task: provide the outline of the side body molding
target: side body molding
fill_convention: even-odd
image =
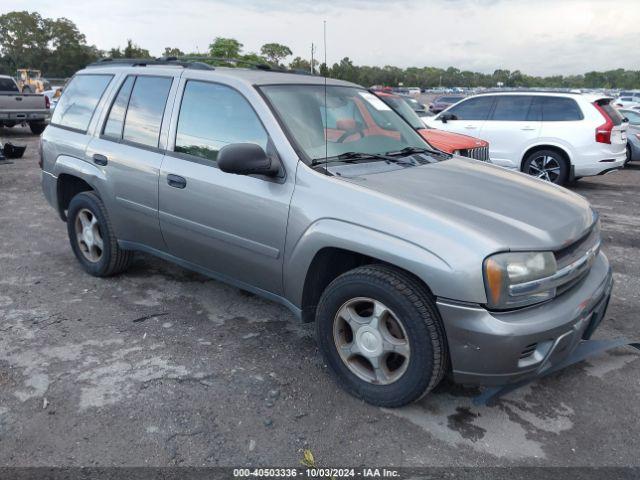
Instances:
[[[437,296],[439,291],[445,292],[445,285],[451,281],[451,266],[442,258],[422,247],[384,232],[371,229],[360,225],[329,218],[325,218],[312,223],[293,246],[286,248],[283,270],[285,297],[296,306],[301,306],[306,275],[313,259],[320,250],[327,247],[343,249],[379,259],[411,272],[427,283]]]

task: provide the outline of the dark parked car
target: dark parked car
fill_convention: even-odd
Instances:
[[[429,106],[429,110],[435,114],[440,112],[444,110],[450,106],[456,103],[465,98],[465,96],[461,95],[450,95],[448,96],[442,96],[435,99]]]

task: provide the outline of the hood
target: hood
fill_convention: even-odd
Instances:
[[[490,240],[496,250],[555,250],[571,243],[583,235],[594,223],[594,213],[586,199],[562,187],[496,166],[459,157],[454,157],[441,162],[380,173],[367,174],[345,179],[404,203],[454,230],[453,234],[481,236],[485,240]]]
[[[470,136],[454,133],[444,131],[431,128],[419,129],[420,135],[429,143],[440,150],[444,151],[448,153],[452,153],[456,150],[470,149],[475,148],[488,146],[488,142]]]

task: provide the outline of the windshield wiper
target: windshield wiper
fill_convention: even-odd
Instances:
[[[429,153],[438,155],[443,156],[447,156],[450,155],[444,152],[432,149],[420,147],[407,147],[397,151],[392,151],[384,153],[386,156],[399,155],[406,155],[422,153]]]
[[[313,166],[330,162],[341,161],[345,162],[352,161],[368,159],[376,159],[383,160],[388,162],[399,163],[397,159],[385,155],[379,154],[368,153],[362,152],[348,152],[337,155],[328,157],[324,159],[314,159],[311,165]]]

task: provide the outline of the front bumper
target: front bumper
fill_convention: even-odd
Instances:
[[[504,385],[541,376],[545,371],[562,362],[574,351],[582,340],[589,338],[605,314],[613,283],[612,275],[608,260],[603,253],[599,253],[588,275],[580,284],[551,301],[540,305],[510,312],[491,312],[482,307],[465,305],[441,299],[437,303],[445,327],[452,366],[453,380],[458,383],[486,385]]]

